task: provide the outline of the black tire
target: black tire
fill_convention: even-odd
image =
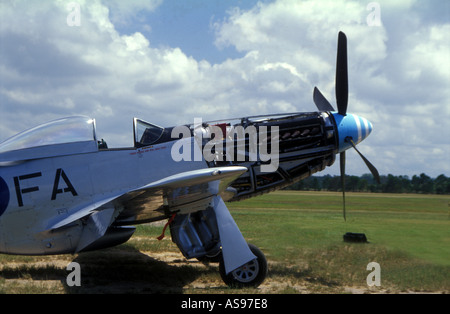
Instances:
[[[253,260],[231,272],[227,275],[225,272],[225,268],[223,258],[219,264],[219,271],[222,279],[229,287],[234,288],[242,288],[251,287],[255,288],[259,286],[265,279],[268,272],[267,261],[264,254],[259,248],[252,244],[248,244],[251,251],[257,258]]]
[[[220,250],[214,253],[207,254],[203,256],[199,257],[197,257],[197,260],[205,264],[214,263],[221,263],[219,262],[223,259],[222,257],[222,253],[221,248]]]

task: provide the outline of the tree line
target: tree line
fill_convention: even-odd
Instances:
[[[380,176],[381,184],[378,185],[371,174],[365,174],[359,177],[346,175],[345,180],[345,190],[353,192],[393,193],[409,193],[432,194],[450,194],[450,178],[442,174],[435,178],[432,178],[424,173],[419,175],[415,175],[410,178],[405,175],[396,176],[391,174]],[[293,184],[284,189],[291,190],[318,191],[342,191],[341,184],[341,176],[336,176],[327,175],[323,176],[313,176]]]

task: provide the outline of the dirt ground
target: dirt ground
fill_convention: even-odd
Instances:
[[[311,277],[306,271],[277,263],[269,262],[269,274],[265,281],[256,289],[233,290],[227,287],[220,278],[217,264],[204,264],[196,260],[186,260],[179,252],[141,252],[130,250],[115,250],[115,251],[84,253],[77,255],[63,255],[39,257],[34,257],[24,262],[14,260],[0,264],[0,293],[189,293],[194,294],[235,293],[270,294],[278,294],[341,293],[359,294],[372,293],[399,293],[399,291],[366,286],[356,287],[344,287],[332,282],[327,282],[320,278]],[[67,265],[73,261],[80,264],[81,286],[68,287],[66,280],[71,271],[66,269]]]

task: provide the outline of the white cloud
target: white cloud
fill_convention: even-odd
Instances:
[[[434,175],[450,172],[449,158],[450,80],[449,39],[450,25],[438,8],[418,1],[380,1],[382,27],[369,27],[365,19],[370,12],[365,1],[312,1],[282,0],[258,4],[250,10],[232,9],[224,20],[212,20],[217,48],[233,47],[244,55],[218,64],[197,60],[184,54],[183,47],[153,47],[150,39],[137,31],[120,35],[115,26],[125,24],[131,26],[136,18],[140,24],[144,13],[154,11],[162,1],[121,1],[79,0],[81,8],[81,26],[67,26],[67,1],[3,1],[0,5],[0,141],[24,129],[57,117],[75,114],[85,114],[96,118],[99,133],[113,146],[130,145],[132,140],[131,119],[134,115],[165,126],[193,122],[193,118],[201,116],[204,120],[279,112],[308,111],[316,110],[312,100],[312,87],[317,86],[334,105],[334,76],[337,33],[341,29],[348,36],[350,88],[349,110],[374,122],[374,132],[360,147],[369,159],[380,168],[380,173],[409,174],[424,172]],[[347,153],[349,174],[367,172],[363,164]],[[433,161],[433,169],[420,169],[427,160]],[[151,19],[146,19],[147,27],[151,30]]]
[[[382,173],[411,174],[416,173],[430,161],[437,166],[422,170],[434,174],[450,172],[450,165],[444,161],[450,157],[449,131],[448,124],[450,113],[448,104],[450,100],[450,55],[449,22],[438,24],[432,20],[440,9],[430,13],[429,5],[415,1],[390,2],[380,1],[382,27],[369,27],[366,21],[367,11],[365,2],[331,1],[277,1],[267,4],[261,4],[249,11],[242,12],[238,9],[230,12],[230,18],[216,25],[217,47],[235,46],[237,50],[254,52],[267,64],[276,64],[281,61],[300,72],[306,80],[298,80],[298,91],[309,97],[312,85],[317,85],[334,104],[335,43],[338,29],[345,31],[348,37],[350,94],[349,110],[367,117],[375,126],[374,134],[362,145],[362,150],[372,151],[371,160],[381,168]],[[300,97],[293,104],[300,110],[306,110],[311,98]],[[274,79],[266,87],[282,90],[285,85]],[[354,169],[358,172],[368,171],[362,166]],[[288,99],[289,92],[283,98]],[[435,147],[440,147],[438,154]]]

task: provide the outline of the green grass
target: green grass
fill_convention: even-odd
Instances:
[[[342,213],[342,195],[338,193],[321,193],[280,191],[257,198],[238,203],[230,203],[229,208],[247,239],[262,248],[271,259],[287,263],[298,260],[307,264],[311,272],[318,274],[329,274],[327,281],[350,285],[364,282],[369,272],[365,268],[368,263],[374,261],[380,264],[384,281],[402,290],[429,291],[450,290],[450,239],[449,196],[346,193],[347,220],[344,221]],[[369,244],[349,244],[343,242],[343,235],[347,232],[366,233]]]
[[[269,261],[269,276],[266,281],[272,285],[277,284],[277,288],[235,290],[227,288],[221,281],[215,264],[199,267],[199,263],[181,258],[168,264],[158,259],[158,254],[179,253],[178,247],[171,241],[169,229],[163,242],[155,240],[162,230],[162,226],[140,225],[128,243],[114,248],[72,256],[64,255],[53,257],[33,257],[0,255],[0,293],[102,293],[106,292],[151,293],[157,292],[182,293],[292,293],[302,292],[325,293],[347,293],[346,287],[358,287],[367,292],[366,278],[370,272],[366,268],[369,262],[378,262],[381,268],[381,287],[372,287],[370,291],[389,293],[418,291],[425,292],[450,293],[450,221],[449,210],[450,196],[424,195],[347,193],[347,222],[342,217],[342,197],[341,193],[279,191],[267,195],[227,205],[246,239],[261,248]],[[59,266],[44,264],[56,260],[65,262],[76,261],[82,265],[82,288],[69,288],[64,285],[67,271]],[[343,235],[347,232],[366,233],[369,244],[343,243]]]
[[[343,234],[347,232],[358,232],[365,233],[371,243],[384,246],[391,249],[400,250],[415,257],[434,263],[450,267],[450,239],[449,196],[432,196],[385,194],[346,193],[347,215],[347,221],[344,221],[342,213],[342,195],[338,193],[312,193],[281,191],[240,202],[227,205],[244,233],[248,232],[246,237],[270,246],[276,255],[283,255],[283,249],[273,248],[270,242],[274,236],[278,237],[279,241],[283,243],[288,243],[297,248],[314,248],[320,246],[341,243]]]

